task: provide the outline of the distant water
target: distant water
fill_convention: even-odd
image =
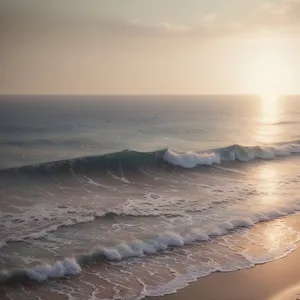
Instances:
[[[161,295],[173,292],[185,286],[190,282],[216,271],[226,271],[246,268],[284,256],[294,250],[300,234],[290,223],[292,217],[300,212],[300,155],[300,97],[281,97],[278,101],[251,96],[106,96],[98,97],[76,96],[0,96],[0,292],[8,299],[42,299],[52,294],[55,299],[65,295],[72,299],[138,299],[148,295]]]

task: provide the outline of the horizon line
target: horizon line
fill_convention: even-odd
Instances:
[[[149,93],[141,94],[133,93],[131,94],[127,93],[121,94],[123,93],[117,93],[115,94],[111,93],[95,94],[89,94],[91,93],[83,94],[79,93],[81,94],[75,93],[77,94],[69,93],[31,93],[33,94],[27,93],[5,93],[1,94],[0,92],[0,97],[21,96],[76,96],[88,96],[92,97],[109,96],[113,97],[118,96],[127,96],[131,97],[140,96],[189,96],[242,96],[263,96],[262,94],[258,93],[202,93],[189,94],[179,93],[175,94],[171,93],[170,94],[166,93]],[[300,92],[298,93],[283,93],[278,95],[278,97],[287,96],[299,96]]]

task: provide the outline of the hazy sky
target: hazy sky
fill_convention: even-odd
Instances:
[[[0,0],[0,93],[103,94],[158,94],[167,93],[174,94],[267,93],[300,93],[300,0],[121,0]]]

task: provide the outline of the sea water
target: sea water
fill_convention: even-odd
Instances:
[[[47,297],[77,299],[135,299],[172,293],[198,278],[217,271],[228,271],[247,268],[285,256],[296,248],[300,235],[293,219],[300,211],[299,185],[300,179],[300,98],[296,96],[276,99],[264,99],[257,96],[0,96],[0,294],[9,299],[43,299]]]

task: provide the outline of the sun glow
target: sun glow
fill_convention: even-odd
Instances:
[[[258,53],[258,68],[257,79],[258,89],[259,93],[263,95],[268,99],[273,99],[277,97],[282,92],[284,83],[284,79],[282,75],[284,67],[284,60],[282,56],[282,49],[277,45],[275,41],[271,40],[263,40],[260,46],[260,49]]]
[[[291,66],[289,52],[288,42],[278,38],[260,38],[260,39],[253,41],[249,49],[247,61],[245,64],[247,67],[247,73],[249,89],[260,95],[263,98],[270,103],[276,102],[281,94],[292,93],[291,86],[292,80]]]
[[[264,102],[263,106],[264,105],[266,109],[268,105],[269,109],[270,107],[270,105],[275,106],[279,105],[278,104],[278,102],[281,97],[281,93],[274,91],[270,91],[265,93],[260,93],[260,96],[263,102]]]
[[[257,142],[260,143],[267,143],[267,144],[275,142],[276,138],[279,133],[279,128],[277,125],[280,120],[280,106],[279,99],[277,95],[265,95],[263,99],[261,96],[260,117],[260,124],[257,133]]]

